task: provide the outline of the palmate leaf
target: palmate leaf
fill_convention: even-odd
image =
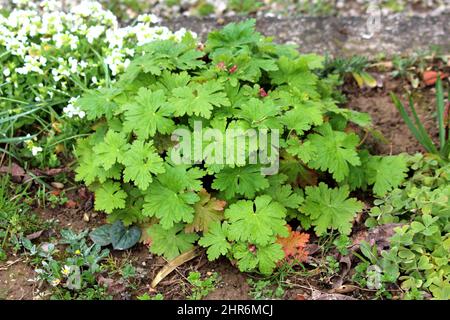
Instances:
[[[111,118],[117,106],[117,105],[113,100],[113,98],[120,94],[122,90],[115,88],[103,88],[87,93],[77,100],[75,104],[81,108],[86,114],[87,120],[94,120],[104,116],[107,118]]]
[[[208,119],[211,117],[211,113],[214,107],[230,106],[230,103],[223,91],[224,89],[223,85],[217,81],[211,80],[203,84],[195,83],[191,83],[187,86],[175,88],[172,92],[173,97],[169,100],[173,107],[172,110],[175,116],[192,115],[197,115]]]
[[[297,209],[304,200],[303,196],[302,191],[298,190],[294,190],[290,184],[287,184],[288,177],[284,174],[280,173],[279,174],[270,176],[268,178],[270,187],[261,192],[261,194],[269,195],[273,200],[279,203],[288,209]]]
[[[359,137],[353,133],[347,133],[338,131],[334,131],[329,123],[328,122],[316,129],[316,133],[308,135],[307,139],[311,144],[301,146],[299,152],[303,152],[302,160],[307,160],[308,166],[314,169],[319,169],[323,171],[327,170],[332,174],[334,179],[339,182],[344,180],[349,174],[349,165],[359,166],[361,163],[356,149],[359,143]]]
[[[407,176],[408,166],[406,158],[402,155],[390,156],[371,156],[367,150],[363,150],[358,153],[361,160],[361,166],[350,166],[350,170],[351,174],[346,178],[345,183],[349,185],[351,190],[354,190],[358,188],[366,189],[368,185],[373,185],[373,192],[376,196],[381,197],[385,196],[387,192],[399,187]]]
[[[238,260],[238,266],[240,271],[245,272],[251,271],[258,268],[261,273],[266,275],[271,274],[276,267],[276,263],[284,258],[284,253],[280,244],[276,243],[272,243],[265,246],[261,246],[257,245],[251,250],[247,244],[239,243],[233,247],[233,252],[234,258]]]
[[[142,221],[143,218],[142,213],[142,207],[144,200],[144,193],[140,190],[130,184],[122,184],[122,188],[127,194],[127,196],[125,208],[121,209],[115,209],[112,213],[108,215],[107,220],[109,223],[113,223],[119,220],[122,221],[125,226],[129,226],[137,222]]]
[[[155,254],[162,255],[166,258],[170,260],[187,251],[193,248],[195,242],[198,238],[198,234],[192,233],[188,234],[183,232],[184,226],[180,224],[175,225],[169,229],[163,228],[160,224],[155,224],[147,229],[148,234],[151,239],[151,244],[150,251]]]
[[[185,71],[178,73],[173,73],[168,71],[164,71],[159,79],[159,82],[155,83],[154,85],[150,86],[153,91],[157,91],[159,89],[163,89],[166,94],[170,94],[172,91],[174,89],[187,86],[190,80],[191,80],[191,76]]]
[[[300,211],[309,217],[316,233],[319,236],[324,235],[328,229],[335,229],[342,233],[347,235],[351,233],[352,222],[357,212],[361,211],[363,207],[363,203],[353,198],[348,198],[349,194],[348,186],[344,186],[339,188],[330,189],[325,183],[321,182],[318,187],[306,187],[305,192],[306,194],[305,201],[300,208]]]
[[[350,166],[350,170],[351,174],[345,179],[344,184],[348,184],[351,191],[353,191],[359,188],[365,190],[368,185],[368,180],[367,173],[368,175],[367,165],[370,156],[368,150],[362,150],[357,153],[361,162],[360,166]]]
[[[229,48],[236,50],[238,50],[252,44],[257,44],[261,39],[261,34],[255,31],[255,26],[256,20],[250,19],[240,23],[231,23],[224,27],[222,30],[210,32],[206,43],[206,47],[207,51],[211,51],[220,49],[224,48],[228,49]]]
[[[297,209],[304,200],[303,196],[299,193],[292,190],[292,186],[288,185],[279,185],[271,187],[265,190],[264,189],[264,194],[268,195],[275,201],[281,204],[286,208]]]
[[[244,196],[248,198],[253,198],[257,191],[263,190],[270,186],[267,180],[261,173],[260,167],[255,165],[249,165],[244,167],[226,168],[218,173],[212,185],[213,188],[224,192],[226,199],[232,199],[236,194]]]
[[[76,175],[75,178],[76,181],[84,181],[85,185],[90,185],[97,181],[103,183],[108,179],[120,179],[121,175],[122,168],[118,165],[113,165],[110,169],[106,170],[100,165],[97,163],[97,159],[93,156],[88,158],[83,158],[79,165],[75,170]]]
[[[192,205],[198,202],[201,198],[193,191],[199,191],[201,188],[201,180],[199,180],[204,174],[204,172],[195,168],[189,168],[186,166],[173,166],[169,164],[165,164],[165,168],[166,172],[157,176],[157,180],[151,184],[146,194],[142,212],[143,215],[149,217],[156,217],[160,220],[160,224],[163,228],[168,229],[172,228],[175,223],[181,222],[192,223],[195,211]]]
[[[290,137],[287,141],[287,149],[286,147],[287,152],[291,155],[296,156],[305,163],[307,163],[313,159],[315,152],[316,149],[314,145],[308,140],[301,142],[298,138],[294,136],[295,137]]]
[[[135,80],[142,72],[160,76],[165,69],[171,71],[176,69],[185,70],[189,70],[199,68],[205,64],[200,58],[205,54],[196,49],[196,41],[190,36],[186,35],[182,42],[178,43],[169,40],[159,41],[155,41],[140,47],[138,51],[144,54],[134,59],[120,79],[120,83],[129,83]]]
[[[257,83],[261,77],[263,71],[274,71],[278,69],[276,62],[269,56],[261,55],[256,56],[251,54],[251,52],[246,50],[235,54],[232,49],[219,50],[220,54],[214,54],[213,62],[214,64],[209,71],[213,74],[217,74],[217,78],[224,80],[233,87],[238,87],[240,81]],[[224,66],[220,68],[217,66]]]
[[[116,162],[123,162],[124,153],[128,150],[129,146],[125,134],[109,130],[105,136],[104,141],[93,147],[93,150],[99,163],[102,165],[105,170],[109,170]]]
[[[273,84],[278,85],[287,84],[293,88],[294,88],[311,98],[320,98],[320,95],[317,91],[316,85],[318,81],[318,76],[311,72],[310,64],[313,66],[317,66],[317,60],[313,54],[309,57],[300,57],[294,60],[290,59],[285,56],[280,57],[278,61],[278,66],[279,70],[270,72],[271,80]]]
[[[228,220],[230,225],[228,232],[228,236],[231,240],[248,242],[264,246],[274,241],[277,235],[287,236],[287,231],[285,224],[286,209],[281,204],[274,202],[270,196],[263,195],[256,198],[255,201],[243,200],[237,202],[231,205],[225,212],[225,216]]]
[[[201,198],[198,202],[193,205],[195,213],[194,217],[193,222],[187,225],[185,229],[186,232],[198,232],[200,231],[207,232],[210,224],[214,222],[223,220],[224,214],[224,208],[227,203],[223,200],[219,200],[213,197],[203,188],[197,195]]]
[[[162,185],[158,182],[154,182],[149,188],[143,207],[142,214],[145,216],[151,217],[156,216],[160,221],[161,227],[168,229],[172,228],[175,223],[181,222],[192,223],[194,216],[194,208],[191,206],[198,201],[199,197],[193,192],[188,192],[180,193],[170,189]]]
[[[288,177],[288,182],[292,185],[297,186],[316,185],[318,180],[318,173],[308,168],[294,157],[289,154],[283,150],[281,159],[280,164],[280,172]]]
[[[281,129],[282,127],[278,117],[281,111],[281,107],[275,104],[272,100],[268,99],[263,100],[252,98],[247,102],[242,104],[236,111],[236,116],[247,121],[251,127],[255,128],[264,129]]]
[[[108,178],[120,179],[121,173],[122,168],[117,164],[113,165],[109,170],[105,170],[99,162],[99,160],[96,156],[92,151],[91,138],[86,138],[78,141],[76,152],[78,158],[79,164],[75,170],[76,174],[75,179],[77,181],[84,181],[85,185],[90,185],[98,180],[100,183],[104,183]]]
[[[135,132],[140,139],[146,139],[154,136],[157,131],[163,134],[170,133],[175,129],[174,121],[171,119],[172,113],[163,90],[158,90],[153,92],[145,88],[140,88],[136,97],[135,98],[135,102],[124,106],[124,116],[125,114],[124,128],[126,132]]]
[[[135,140],[129,149],[124,155],[122,162],[124,164],[125,168],[123,172],[123,176],[124,182],[134,181],[135,185],[142,190],[146,190],[153,180],[152,174],[155,175],[166,172],[163,163],[163,159],[157,154],[152,142],[145,143],[139,140]]]
[[[191,33],[186,33],[181,42],[175,42],[170,40],[154,41],[142,46],[138,48],[138,51],[146,54],[152,56],[164,55],[168,57],[167,62],[169,66],[165,69],[172,69],[174,68],[182,70],[191,70],[199,68],[206,63],[200,59],[204,54],[201,50],[197,50],[197,39],[193,37]]]
[[[228,227],[228,223],[224,222],[223,224],[217,221],[210,224],[208,232],[204,233],[203,237],[198,241],[199,245],[203,246],[208,248],[207,251],[208,258],[210,261],[218,258],[219,256],[227,254],[231,248],[231,244],[227,240]]]
[[[121,185],[117,182],[107,181],[100,186],[95,192],[95,210],[101,211],[105,211],[107,213],[111,213],[115,209],[125,208],[125,199],[127,198],[127,194],[121,189]]]
[[[398,156],[370,156],[367,165],[367,175],[368,183],[373,185],[373,191],[375,195],[381,197],[391,190],[398,187],[403,182],[407,175],[408,168],[406,159],[400,155]]]
[[[167,158],[165,164],[165,173],[158,175],[158,181],[163,185],[174,191],[180,192],[184,190],[195,191],[200,191],[202,188],[202,183],[201,178],[205,175],[204,171],[196,167],[190,167],[186,165],[173,165],[167,162]]]
[[[282,121],[288,128],[296,131],[298,135],[303,135],[304,132],[310,130],[312,126],[320,126],[323,122],[323,116],[320,104],[317,102],[309,101],[299,105],[295,105],[294,108],[286,112],[282,117]]]

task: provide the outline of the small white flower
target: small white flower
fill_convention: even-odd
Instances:
[[[65,265],[64,266],[61,270],[61,272],[64,276],[68,276],[70,274],[71,270],[71,268],[69,266]]]
[[[71,73],[77,73],[78,65],[78,60],[71,57],[70,56],[68,60],[69,64]]]
[[[32,155],[35,156],[39,153],[43,151],[42,147],[34,146],[31,149]]]
[[[63,112],[65,113],[67,117],[72,118],[75,116],[77,116],[82,119],[83,118],[85,117],[85,112],[79,108],[80,107],[74,105],[75,101],[80,97],[75,97],[70,99],[68,104],[67,106],[63,108]]]
[[[160,18],[153,14],[142,14],[137,17],[137,21],[147,23],[158,23],[162,20]]]
[[[55,287],[59,285],[61,281],[59,280],[61,279],[54,279],[50,282],[51,284],[51,285]]]
[[[86,69],[88,67],[88,63],[85,61],[83,60],[79,62],[79,67],[80,65],[81,69]]]
[[[105,31],[105,27],[101,26],[91,26],[87,31],[86,37],[89,43],[91,44],[93,43],[95,39],[99,38],[103,33]]]
[[[7,67],[5,67],[3,71],[3,75],[6,77],[9,77],[11,73],[9,68]]]

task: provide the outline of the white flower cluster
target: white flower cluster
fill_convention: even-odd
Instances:
[[[33,99],[40,102],[48,97],[52,98],[55,92],[66,92],[72,95],[67,89],[71,79],[75,79],[89,87],[95,87],[103,85],[103,77],[98,70],[102,70],[103,64],[107,65],[113,77],[123,72],[130,62],[135,53],[134,48],[156,40],[170,40],[179,41],[187,31],[182,29],[174,33],[165,27],[153,25],[160,21],[155,15],[149,14],[138,16],[135,23],[130,26],[120,27],[116,16],[111,12],[102,8],[100,2],[90,1],[84,1],[69,8],[67,12],[62,11],[60,1],[45,0],[38,3],[30,1],[15,0],[16,8],[6,17],[0,16],[0,56],[8,54],[7,59],[3,59],[3,80],[17,90],[28,92],[39,95]],[[64,110],[68,117],[79,116],[85,116],[70,103]],[[46,82],[44,86],[35,91],[31,87],[36,87],[36,81]],[[29,88],[23,86],[30,78],[33,82],[28,84]]]
[[[73,118],[74,116],[78,116],[80,118],[84,118],[85,114],[85,112],[83,111],[78,107],[74,105],[75,101],[78,100],[79,96],[78,97],[74,97],[70,99],[68,104],[65,108],[64,106],[63,112],[68,116],[66,117]]]

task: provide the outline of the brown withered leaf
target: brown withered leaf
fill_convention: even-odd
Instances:
[[[32,173],[37,176],[53,176],[57,175],[61,173],[66,173],[71,171],[71,169],[70,168],[62,167],[63,168],[58,168],[40,169],[35,169],[31,170]]]
[[[342,285],[329,291],[329,293],[337,293],[339,294],[350,293],[358,289],[358,287],[353,285]]]
[[[109,278],[105,278],[101,274],[97,279],[98,284],[107,288],[107,292],[112,295],[117,295],[125,291],[126,290],[126,286],[121,280],[117,281],[113,279]]]
[[[355,234],[352,238],[353,245],[350,248],[352,252],[358,249],[361,242],[364,241],[368,242],[371,245],[377,245],[378,249],[381,250],[389,247],[390,243],[389,239],[393,236],[395,232],[394,229],[403,225],[399,223],[391,223],[378,226],[369,230],[364,230],[359,232]]]
[[[211,222],[223,220],[224,211],[224,207],[227,205],[226,201],[214,198],[203,188],[198,194],[200,199],[194,206],[195,213],[194,218],[192,223],[188,224],[185,228],[185,232],[189,233],[202,231],[206,232]]]
[[[33,240],[39,238],[45,230],[39,230],[39,231],[32,233],[26,236],[27,239],[29,240]]]
[[[71,209],[76,208],[78,205],[76,201],[72,200],[68,200],[65,204],[65,207]]]
[[[425,85],[430,86],[434,85],[436,83],[439,76],[442,80],[449,76],[448,75],[444,73],[440,73],[432,70],[427,70],[429,71],[425,71],[422,76],[424,81]]]
[[[17,164],[16,163],[12,163],[11,166],[4,166],[0,167],[0,173],[6,173],[11,175],[14,182],[21,182],[23,175],[24,177],[26,173],[24,169]]]
[[[311,296],[311,300],[359,300],[355,298],[353,298],[353,297],[337,293],[325,293],[315,290],[314,289]]]
[[[308,258],[309,253],[306,248],[306,246],[309,240],[309,234],[296,231],[292,231],[292,228],[288,225],[288,229],[289,235],[286,237],[279,237],[276,242],[281,245],[283,250],[285,254],[285,258],[289,260],[294,260],[298,262],[306,262]]]

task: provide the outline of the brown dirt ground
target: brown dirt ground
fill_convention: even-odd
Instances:
[[[0,266],[0,300],[4,299],[9,300],[28,300],[33,299],[35,288],[35,282],[28,281],[35,277],[33,269],[27,264],[21,261],[18,257],[11,257],[15,260],[9,260],[6,262],[6,266]],[[10,265],[11,263],[15,264]]]
[[[362,90],[351,84],[348,89],[348,101],[346,105],[347,108],[363,112],[367,112],[371,115],[373,123],[375,129],[381,132],[383,136],[387,141],[382,141],[371,136],[366,140],[366,144],[371,148],[374,154],[398,154],[403,152],[412,153],[425,151],[412,135],[400,115],[390,97],[390,92],[394,92],[401,100],[407,106],[407,97],[402,96],[406,90],[411,90],[410,86],[402,81],[387,78],[385,74],[377,74],[376,76],[382,81],[383,87],[370,90]],[[437,141],[438,130],[434,113],[436,109],[435,102],[435,91],[434,87],[423,88],[413,96],[418,115],[428,132],[430,132],[433,139]]]

